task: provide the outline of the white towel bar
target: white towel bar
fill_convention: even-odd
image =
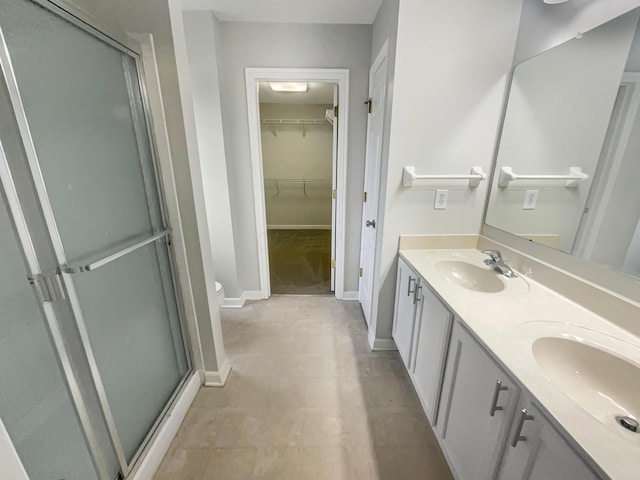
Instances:
[[[499,187],[507,187],[511,181],[520,180],[566,180],[564,187],[573,188],[578,186],[580,182],[590,178],[588,174],[583,173],[581,167],[570,167],[568,175],[523,175],[514,173],[511,167],[505,166],[500,168],[500,174],[498,184]]]
[[[456,174],[416,175],[414,166],[405,166],[403,169],[403,178],[402,182],[404,187],[412,187],[415,180],[469,180],[469,187],[472,188],[478,187],[481,181],[486,179],[487,175],[482,170],[481,166],[475,166],[471,168],[470,174],[464,174],[460,175]]]

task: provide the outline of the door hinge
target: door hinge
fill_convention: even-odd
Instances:
[[[51,303],[55,301],[62,300],[66,298],[64,289],[62,285],[61,274],[56,272],[52,274],[39,274],[28,277],[29,282],[35,289],[39,299],[43,303]]]
[[[359,276],[362,277],[363,275],[363,269],[361,266],[359,269]]]
[[[332,198],[335,199],[337,198],[337,190],[333,189],[335,190],[332,190]]]
[[[368,113],[370,114],[372,111],[372,103],[373,103],[372,99],[368,98],[364,103],[364,104],[368,105]]]
[[[331,261],[331,268],[334,268],[335,270],[336,266],[336,261],[335,259]]]
[[[367,192],[364,192],[363,198],[363,202],[366,203],[367,201]]]
[[[338,118],[339,112],[339,108],[336,104],[336,106],[334,106],[334,115],[337,119]]]

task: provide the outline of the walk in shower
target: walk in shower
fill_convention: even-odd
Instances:
[[[0,60],[2,71],[0,90],[0,418],[31,480],[112,480],[129,474],[192,371],[172,260],[170,228],[167,224],[138,53],[45,1],[0,0]]]

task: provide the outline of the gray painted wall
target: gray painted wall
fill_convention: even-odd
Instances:
[[[212,207],[214,219],[209,228],[211,237],[211,248],[216,278],[224,287],[226,298],[238,298],[241,293],[236,270],[236,256],[233,231],[227,170],[225,158],[224,141],[221,110],[216,42],[216,35],[219,23],[211,11],[185,11],[183,15],[184,27],[188,56],[199,155],[202,168],[207,170],[208,183],[205,189],[205,194]]]
[[[220,22],[218,51],[220,71],[220,89],[227,165],[231,197],[231,206],[236,249],[238,278],[242,291],[260,290],[252,182],[245,84],[245,67],[350,68],[350,113],[347,168],[347,193],[345,271],[345,291],[355,291],[358,287],[360,229],[366,126],[366,111],[362,103],[367,95],[371,48],[371,25],[267,24],[263,23]]]

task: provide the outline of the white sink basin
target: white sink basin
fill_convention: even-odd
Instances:
[[[435,265],[436,270],[443,275],[446,280],[456,285],[470,290],[488,293],[496,293],[504,290],[505,285],[496,272],[488,268],[484,268],[465,261],[457,260],[440,260]]]
[[[565,337],[541,337],[532,342],[532,351],[536,361],[554,385],[595,418],[608,425],[615,425],[618,417],[623,416],[640,419],[640,365],[633,361],[625,359],[613,352],[628,350],[632,347],[627,342],[621,341],[619,347],[611,351],[601,345],[586,341],[583,337],[566,335]],[[634,434],[619,427],[620,431],[627,432],[630,436]],[[610,336],[608,343],[615,342]]]

